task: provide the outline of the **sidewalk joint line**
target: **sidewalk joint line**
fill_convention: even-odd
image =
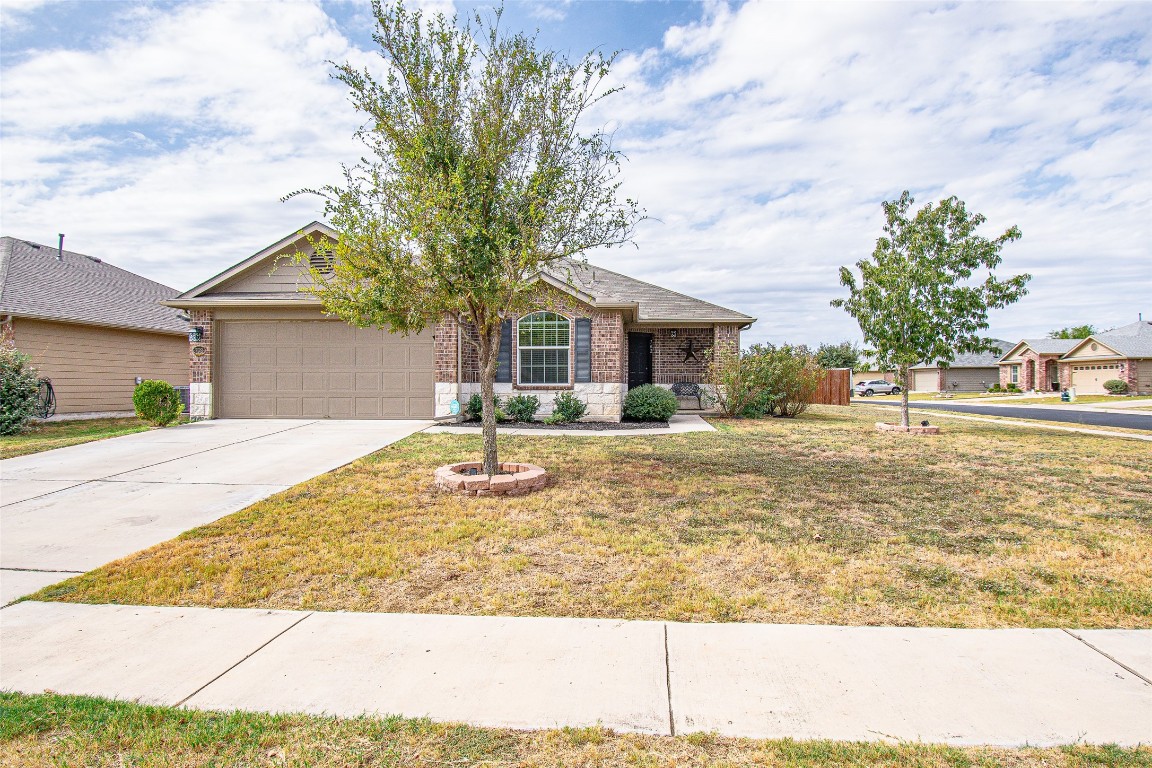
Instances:
[[[188,695],[171,706],[175,707],[181,707],[198,694],[228,673],[259,652],[281,636],[295,627],[313,614],[310,612],[305,615],[281,631],[252,651]]]
[[[65,480],[60,481],[46,480],[41,480],[34,478],[14,478],[18,481],[47,482],[70,482],[76,484],[40,494],[17,501],[5,503],[0,503],[0,507],[5,507],[23,503],[45,497],[50,495],[82,486],[93,481],[85,480],[81,481]]]
[[[670,736],[676,736],[675,722],[672,704],[672,695],[670,677],[670,666],[668,636],[668,626],[666,622],[663,626],[664,632],[664,648],[667,698],[669,719]]]
[[[1098,653],[1124,669],[1138,678],[1148,685],[1152,685],[1152,679],[1144,675],[1110,655],[1070,630],[1063,628],[1061,630]]]

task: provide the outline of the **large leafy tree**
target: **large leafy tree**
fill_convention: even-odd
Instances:
[[[902,383],[901,425],[909,425],[908,392],[909,367],[923,361],[937,361],[944,368],[959,354],[994,351],[994,340],[980,334],[988,327],[988,311],[1007,306],[1025,296],[1030,275],[1023,274],[1001,279],[994,275],[1004,245],[1022,237],[1015,225],[991,240],[975,233],[986,217],[968,212],[964,202],[953,196],[909,214],[915,199],[906,190],[897,201],[882,203],[887,222],[870,258],[857,262],[859,277],[848,267],[840,268],[840,281],[849,291],[849,297],[832,300],[832,305],[847,310],[859,323],[864,339],[882,369],[897,369]]]
[[[328,311],[360,327],[377,326],[408,334],[449,318],[474,331],[463,336],[476,346],[480,369],[485,473],[498,471],[494,393],[502,319],[530,307],[539,290],[536,278],[546,266],[598,246],[613,246],[629,241],[640,213],[634,201],[618,199],[620,158],[604,130],[588,130],[581,122],[593,105],[616,90],[603,87],[613,59],[593,52],[576,62],[536,47],[534,36],[503,33],[498,10],[490,22],[477,14],[466,25],[440,14],[430,16],[374,0],[375,34],[387,72],[381,77],[348,63],[337,66],[334,77],[348,86],[352,103],[366,118],[358,135],[369,151],[357,165],[344,167],[343,184],[298,192],[320,194],[326,199],[325,212],[342,236],[332,247],[332,272],[313,271],[314,292]]]
[[[828,369],[843,368],[856,369],[860,368],[860,351],[856,344],[850,341],[844,341],[838,344],[822,343],[819,347],[815,355],[816,362],[820,367]]]
[[[1085,325],[1066,327],[1056,330],[1050,331],[1048,337],[1054,339],[1085,339],[1100,332],[1097,328],[1089,323]]]

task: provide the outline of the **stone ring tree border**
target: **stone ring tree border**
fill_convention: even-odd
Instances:
[[[510,462],[500,464],[501,473],[493,475],[482,474],[483,464],[480,462],[464,462],[440,467],[435,470],[435,485],[441,491],[470,496],[509,495],[523,495],[546,487],[550,479],[546,470],[536,465]],[[469,474],[469,470],[476,470],[476,474]]]

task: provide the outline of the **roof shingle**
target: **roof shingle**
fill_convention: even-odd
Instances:
[[[175,297],[178,291],[92,257],[66,250],[61,259],[57,248],[3,236],[0,240],[0,314],[182,334],[187,332],[188,323],[181,319],[178,310],[163,306],[158,301]]]

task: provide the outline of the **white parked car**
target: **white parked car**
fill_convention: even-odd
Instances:
[[[871,396],[875,394],[897,394],[901,392],[901,386],[884,380],[862,381],[855,385],[854,390],[855,394],[862,396]]]

